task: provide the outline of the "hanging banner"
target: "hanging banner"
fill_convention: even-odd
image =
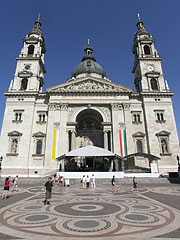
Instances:
[[[57,128],[53,130],[53,139],[52,154],[52,159],[56,159],[58,157],[59,151],[59,128],[58,130]]]
[[[120,151],[121,157],[123,157],[127,155],[127,147],[126,134],[126,130],[124,129],[119,129],[120,144]]]

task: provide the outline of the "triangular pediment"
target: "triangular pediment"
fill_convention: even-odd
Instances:
[[[39,132],[34,133],[33,136],[34,137],[45,137],[47,135],[44,133],[39,131]]]
[[[10,132],[9,131],[8,136],[22,136],[22,133],[19,132],[15,130]]]
[[[64,93],[69,93],[76,92],[74,93],[89,92],[95,92],[113,93],[117,92],[128,93],[132,92],[132,89],[124,86],[107,81],[89,77],[90,78],[78,79],[76,81],[76,79],[66,83],[62,84],[46,89],[47,92],[54,93],[52,92],[59,93],[57,92],[61,93],[66,92]]]
[[[170,134],[170,132],[164,130],[162,131],[161,131],[157,133],[156,132],[156,136],[169,136]]]
[[[133,133],[133,137],[144,137],[145,135],[146,134],[140,131],[136,132],[134,135]]]

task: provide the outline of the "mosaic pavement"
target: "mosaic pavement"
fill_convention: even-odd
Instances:
[[[144,195],[151,192],[156,193],[170,194],[180,198],[180,190],[178,186],[172,188],[162,187],[151,188],[141,187],[139,193],[131,193],[129,187],[120,187],[117,193],[112,193],[110,186],[83,191],[80,186],[64,188],[55,185],[55,191],[52,198],[52,202],[50,206],[42,203],[44,196],[43,187],[30,187],[26,189],[19,189],[19,192],[10,193],[9,200],[0,200],[0,204],[7,202],[11,199],[11,203],[0,209],[0,233],[11,237],[3,238],[6,239],[31,239],[34,237],[39,239],[58,239],[63,240],[68,239],[79,240],[80,238],[89,239],[134,239],[150,239],[157,238],[170,232],[177,231],[180,221],[180,210],[169,206]],[[12,203],[12,199],[25,193],[28,193],[24,199]]]

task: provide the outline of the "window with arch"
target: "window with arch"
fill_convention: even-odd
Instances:
[[[38,119],[37,123],[39,124],[43,124],[46,123],[47,112],[43,111],[39,111],[37,112],[38,114]]]
[[[151,53],[149,45],[145,45],[144,47],[144,51],[145,55],[150,55]]]
[[[36,145],[36,154],[38,155],[42,154],[42,147],[43,143],[42,140],[37,140]]]
[[[21,123],[22,121],[22,117],[24,110],[13,110],[13,111],[15,114],[14,118],[15,117],[12,121],[12,122],[17,123]]]
[[[28,55],[33,55],[34,51],[34,45],[30,45],[28,48]]]
[[[137,140],[136,142],[137,152],[141,152],[142,154],[143,150],[143,145],[142,140]]]
[[[34,133],[32,137],[34,138],[34,154],[31,156],[35,157],[39,157],[37,158],[44,156],[45,146],[45,142],[46,134],[41,132],[38,132]]]
[[[25,79],[22,79],[21,83],[21,87],[20,90],[26,90],[27,88],[28,83],[28,79],[27,78],[23,78]]]
[[[165,122],[164,111],[165,110],[155,110],[156,122],[163,123]]]
[[[138,123],[136,124],[141,123],[142,123],[141,118],[141,112],[139,111],[133,111],[131,112],[132,114],[132,122],[134,123]]]
[[[150,81],[152,91],[153,90],[158,90],[158,83],[156,78],[152,78]]]

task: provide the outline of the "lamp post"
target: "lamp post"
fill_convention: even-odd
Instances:
[[[177,155],[178,168],[178,173],[180,173],[180,165],[179,156]]]
[[[1,170],[1,165],[3,158],[4,157],[0,156],[0,172]]]

